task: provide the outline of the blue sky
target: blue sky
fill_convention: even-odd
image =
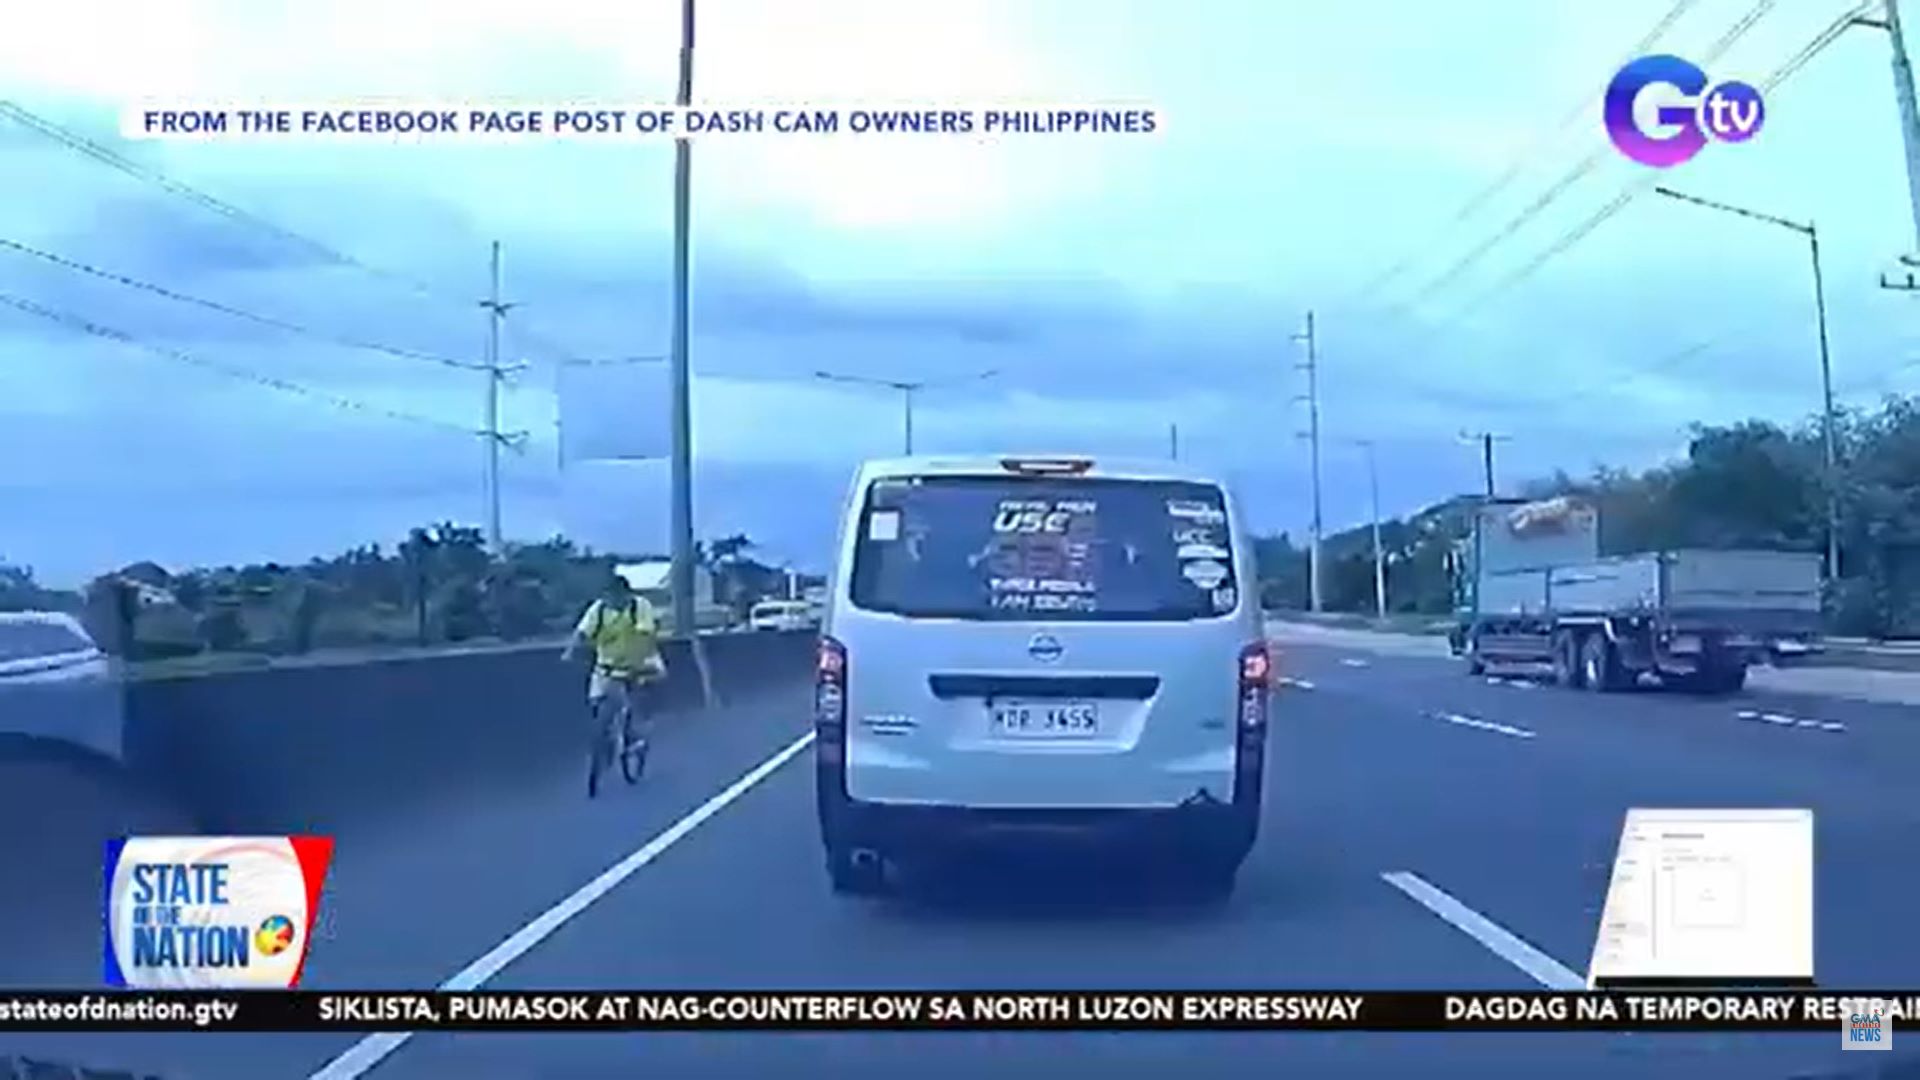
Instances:
[[[923,396],[916,421],[923,450],[1025,446],[1157,455],[1177,422],[1184,453],[1238,479],[1262,529],[1302,529],[1308,506],[1296,330],[1311,307],[1319,330],[1329,527],[1365,519],[1365,473],[1351,439],[1378,440],[1385,508],[1396,513],[1478,485],[1478,460],[1459,430],[1500,430],[1503,482],[1603,462],[1644,465],[1682,447],[1687,425],[1754,415],[1794,421],[1818,407],[1807,259],[1795,236],[1646,194],[1649,171],[1606,152],[1526,221],[1515,218],[1604,145],[1599,90],[1672,0],[1301,3],[1284,0],[1047,0],[929,4],[709,0],[701,12],[695,95],[710,102],[1149,102],[1168,117],[1159,137],[971,142],[707,141],[695,150],[695,414],[702,532],[748,531],[780,558],[817,564],[851,466],[900,444],[893,396],[811,380],[816,369],[907,380],[1001,374]],[[132,99],[538,101],[671,99],[678,3],[380,3],[39,4],[0,46],[0,96],[387,274],[338,265],[88,159],[0,116],[0,238],[330,333],[478,361],[488,242],[504,244],[510,356],[532,362],[506,396],[507,425],[534,436],[507,464],[506,529],[521,538],[564,530],[598,544],[658,548],[666,515],[662,469],[630,465],[558,472],[553,442],[553,357],[653,354],[666,348],[672,151],[665,145],[384,146],[126,143],[117,139],[118,111]],[[425,518],[480,519],[482,454],[476,438],[349,411],[0,312],[0,555],[67,582],[142,556],[173,564],[304,556],[398,535]],[[1826,260],[1836,384],[1845,403],[1920,388],[1914,296],[1879,290],[1877,275],[1914,242],[1885,34],[1851,29],[1769,97],[1766,129],[1752,143],[1717,147],[1660,178],[1684,190],[1820,224]],[[160,346],[382,408],[477,427],[485,388],[475,373],[328,345],[149,296],[0,250],[0,292],[78,314]],[[1712,67],[1713,76],[1759,82],[1851,5],[1840,0],[1779,0]],[[1751,0],[1697,0],[1659,43],[1695,57],[1756,6]],[[1621,211],[1511,287],[1488,293],[1625,190],[1640,192]],[[1520,170],[1463,220],[1458,211],[1518,165]]]

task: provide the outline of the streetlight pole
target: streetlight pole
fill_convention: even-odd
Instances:
[[[1374,571],[1374,587],[1376,614],[1378,618],[1385,619],[1387,612],[1385,560],[1382,538],[1382,522],[1379,493],[1376,446],[1373,440],[1354,440],[1365,452],[1368,472],[1371,513],[1371,525]]]
[[[903,414],[903,438],[905,455],[911,456],[914,449],[914,415],[915,395],[922,390],[987,379],[999,374],[997,370],[989,369],[960,379],[937,381],[902,381],[847,375],[821,370],[813,374],[820,380],[891,390],[902,394]]]
[[[1839,439],[1834,412],[1834,365],[1826,336],[1826,283],[1820,274],[1820,232],[1810,223],[1802,223],[1752,209],[1747,209],[1658,186],[1652,189],[1669,198],[1759,221],[1807,236],[1807,251],[1812,259],[1812,307],[1820,338],[1820,437],[1824,446],[1826,473],[1826,574],[1830,580],[1839,580]]]
[[[1812,265],[1822,385],[1823,409],[1822,429],[1826,486],[1827,546],[1827,572],[1830,580],[1840,580],[1840,533],[1838,456],[1835,407],[1833,394],[1829,343],[1818,233],[1814,223],[1802,223],[1751,210],[1682,193],[1666,187],[1655,187],[1655,191],[1665,197],[1766,223],[1795,232],[1807,238]]]
[[[671,559],[670,571],[673,624],[676,634],[691,637],[697,628],[694,598],[694,535],[692,497],[691,383],[689,355],[690,197],[690,140],[683,136],[675,142],[673,245],[673,290],[671,310],[671,490],[670,503]],[[677,103],[683,109],[691,105],[695,0],[682,0]]]

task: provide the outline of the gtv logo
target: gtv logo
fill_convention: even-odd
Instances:
[[[1709,136],[1722,142],[1744,142],[1761,130],[1765,111],[1759,90],[1745,82],[1727,81],[1710,87],[1707,73],[1689,61],[1668,54],[1638,58],[1621,69],[1609,83],[1603,101],[1604,124],[1611,141],[1627,157],[1642,164],[1666,169],[1690,160],[1706,146]],[[1642,92],[1653,87],[1668,87],[1680,97],[1680,104],[1661,104],[1655,111],[1656,124],[1664,131],[1645,132],[1636,121],[1635,104]]]

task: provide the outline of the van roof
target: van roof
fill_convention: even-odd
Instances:
[[[1171,460],[1111,458],[1078,453],[1007,452],[996,454],[953,455],[921,455],[870,460],[861,467],[857,478],[861,486],[875,479],[926,476],[1008,475],[1002,461],[1009,459],[1040,461],[1083,460],[1091,462],[1091,467],[1077,475],[1112,479],[1185,481],[1226,485],[1218,475]]]

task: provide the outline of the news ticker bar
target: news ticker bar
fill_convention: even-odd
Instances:
[[[1903,1023],[1920,1015],[1920,991],[1663,991],[1633,992],[1071,991],[967,992],[875,991],[529,991],[421,992],[225,991],[0,992],[0,1031],[241,1031],[286,1033],[324,1031],[989,1031],[1312,1030],[1441,1032],[1546,1030],[1622,1032],[1833,1031],[1856,1009],[1874,1001],[1888,1021]]]

